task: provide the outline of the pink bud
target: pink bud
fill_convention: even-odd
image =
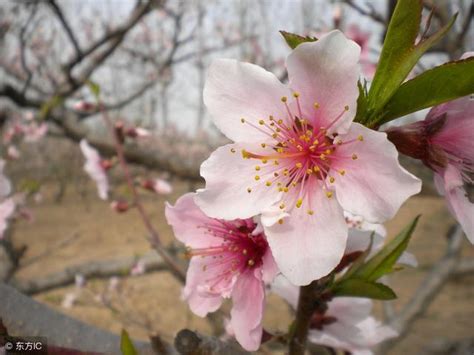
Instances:
[[[129,210],[129,205],[127,201],[119,200],[115,200],[111,202],[110,207],[114,210],[119,213],[123,213]]]
[[[74,110],[86,113],[92,112],[97,110],[97,105],[93,103],[85,101],[79,101],[75,103],[74,102],[73,108]]]

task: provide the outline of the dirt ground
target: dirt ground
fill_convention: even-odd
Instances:
[[[46,256],[19,271],[18,277],[28,279],[54,272],[69,266],[96,260],[143,254],[149,251],[144,228],[135,211],[120,215],[112,211],[107,204],[96,197],[92,186],[87,186],[87,195],[79,194],[78,189],[68,186],[61,204],[54,201],[55,186],[46,186],[43,190],[43,201],[32,208],[36,219],[32,223],[22,222],[17,224],[14,234],[15,245],[28,245],[25,261],[30,260],[61,240],[70,239],[67,245],[52,251]],[[163,271],[146,275],[121,278],[121,292],[107,291],[110,280],[90,280],[80,294],[77,303],[70,308],[61,307],[65,295],[75,290],[73,286],[44,293],[36,296],[38,300],[81,320],[118,333],[124,326],[133,337],[145,339],[150,332],[155,332],[170,341],[176,332],[185,327],[209,333],[210,329],[208,322],[192,315],[180,298],[180,284],[169,274]],[[409,299],[431,265],[443,254],[445,243],[444,235],[453,221],[440,198],[432,196],[415,197],[406,203],[395,218],[387,224],[389,235],[393,235],[409,222],[415,214],[422,213],[422,218],[408,249],[418,257],[420,268],[402,270],[393,277],[392,286],[400,298],[393,303],[397,310]],[[428,312],[417,321],[409,334],[390,354],[416,354],[426,345],[437,339],[460,339],[474,336],[474,276],[466,276],[449,282],[429,308]],[[168,243],[174,239],[163,215],[165,198],[148,195],[144,195],[146,207],[163,240]],[[265,318],[265,326],[270,330],[286,330],[289,323],[289,314],[287,306],[275,297],[270,295]],[[166,199],[172,202],[187,189],[185,184],[177,184],[174,193]],[[111,297],[112,303],[108,308],[97,301],[97,295],[104,292]],[[463,248],[463,255],[474,257],[474,248],[466,242]]]

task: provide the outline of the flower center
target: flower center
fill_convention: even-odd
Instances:
[[[207,259],[202,268],[202,272],[208,272],[211,277],[205,281],[211,292],[221,285],[228,284],[232,277],[236,276],[244,272],[261,266],[263,262],[263,257],[268,248],[268,244],[263,233],[253,233],[257,225],[251,219],[243,220],[228,221],[215,219],[213,223],[198,226],[198,228],[204,228],[209,236],[221,240],[220,244],[205,248],[191,249],[187,251],[187,257],[199,256]]]
[[[335,161],[348,158],[354,160],[358,158],[355,153],[349,157],[335,154],[339,146],[364,140],[362,136],[344,142],[338,134],[329,134],[328,130],[338,122],[349,109],[348,105],[325,126],[319,124],[317,119],[306,119],[302,112],[298,93],[293,93],[297,113],[293,113],[287,102],[287,97],[282,97],[281,100],[287,110],[287,117],[277,118],[270,116],[266,119],[260,119],[257,125],[242,118],[241,123],[247,124],[265,134],[269,139],[261,144],[262,152],[250,152],[244,149],[241,156],[245,159],[254,159],[259,160],[260,164],[255,165],[255,180],[264,182],[267,187],[276,187],[277,192],[282,192],[286,195],[280,205],[280,209],[285,210],[287,206],[300,208],[305,200],[308,190],[315,186],[324,189],[327,197],[331,198],[334,194],[329,185],[335,182],[335,177],[330,175],[331,166]],[[306,213],[313,215],[314,211],[309,200]],[[314,103],[314,117],[318,116],[319,103]],[[342,177],[346,174],[345,170],[337,171]],[[253,189],[249,187],[246,192],[251,193]],[[236,151],[231,149],[232,154]]]

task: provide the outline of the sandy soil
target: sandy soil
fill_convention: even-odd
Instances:
[[[29,246],[24,260],[33,258],[58,241],[76,235],[75,239],[62,248],[53,251],[46,257],[20,270],[17,276],[27,279],[60,270],[66,267],[93,260],[143,254],[149,250],[143,225],[134,211],[120,215],[110,210],[108,204],[97,199],[91,186],[85,196],[80,196],[75,188],[68,188],[62,203],[53,202],[54,188],[45,188],[43,203],[33,208],[35,219],[33,223],[21,222],[16,227],[14,238],[15,244]],[[74,291],[74,287],[55,290],[36,296],[38,300],[74,317],[117,333],[124,326],[133,337],[145,339],[150,332],[156,332],[170,341],[178,330],[187,327],[210,333],[209,324],[204,320],[194,316],[180,300],[180,285],[167,272],[158,272],[147,275],[122,278],[121,293],[107,291],[108,281],[90,280],[86,289],[81,292],[78,302],[71,308],[67,309],[61,306],[65,294]],[[432,263],[442,255],[445,243],[444,236],[452,220],[445,207],[442,199],[435,197],[418,197],[410,200],[387,226],[390,235],[394,235],[418,213],[423,215],[409,248],[418,258],[421,265],[416,269],[406,269],[393,276],[392,285],[400,298],[393,303],[397,310],[408,300]],[[474,277],[469,276],[449,282],[424,316],[417,321],[412,331],[394,350],[392,354],[416,354],[427,344],[436,339],[460,339],[474,335]],[[287,306],[275,297],[271,296],[266,312],[265,325],[270,330],[286,330],[289,323],[289,314]],[[164,198],[145,195],[146,208],[166,244],[173,241],[171,232],[163,216]],[[97,295],[104,292],[111,296],[112,306],[107,308],[96,301]],[[186,188],[185,184],[178,185],[176,192],[167,199],[173,202]],[[466,242],[463,251],[466,256],[474,256],[474,250]]]

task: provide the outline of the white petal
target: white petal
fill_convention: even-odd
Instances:
[[[356,113],[356,101],[359,94],[357,84],[360,71],[359,65],[360,47],[354,42],[346,38],[341,32],[336,30],[323,35],[318,41],[299,45],[290,55],[287,60],[287,65],[291,89],[300,93],[300,99],[303,112],[312,122],[317,122],[319,126],[328,126],[339,114],[344,113],[342,117],[329,129],[329,133],[336,131],[342,133],[348,129]],[[319,103],[319,108],[315,111],[314,104]],[[349,110],[345,112],[344,107],[349,105]]]
[[[241,124],[241,117],[257,126],[260,119],[268,119],[270,115],[277,117],[286,117],[286,109],[280,100],[282,96],[287,96],[289,91],[273,74],[258,66],[229,59],[218,59],[213,61],[209,69],[204,89],[203,99],[216,126],[230,139],[236,142],[260,142],[268,140],[268,136],[247,124]]]
[[[259,214],[281,199],[281,193],[276,192],[272,193],[262,180],[255,180],[255,168],[256,162],[252,159],[243,159],[241,153],[242,149],[252,150],[251,145],[231,144],[220,147],[215,151],[211,155],[201,166],[201,175],[206,181],[206,188],[198,190],[195,199],[196,204],[210,217],[226,219],[249,218]],[[232,148],[236,153],[230,152]],[[249,187],[251,190],[250,194],[248,191]],[[259,148],[254,147],[256,151]]]
[[[354,214],[359,215],[368,221],[374,223],[380,223],[393,217],[405,200],[421,190],[421,181],[413,175],[406,171],[398,162],[398,152],[392,143],[387,140],[386,133],[374,131],[354,122],[347,134],[341,136],[342,142],[355,140],[355,142],[338,146],[334,154],[337,160],[331,165],[332,175],[336,176],[335,184],[338,199],[344,209]],[[340,176],[336,171],[345,170],[344,176]],[[357,140],[361,135],[363,141]],[[353,153],[357,159],[352,159]]]

